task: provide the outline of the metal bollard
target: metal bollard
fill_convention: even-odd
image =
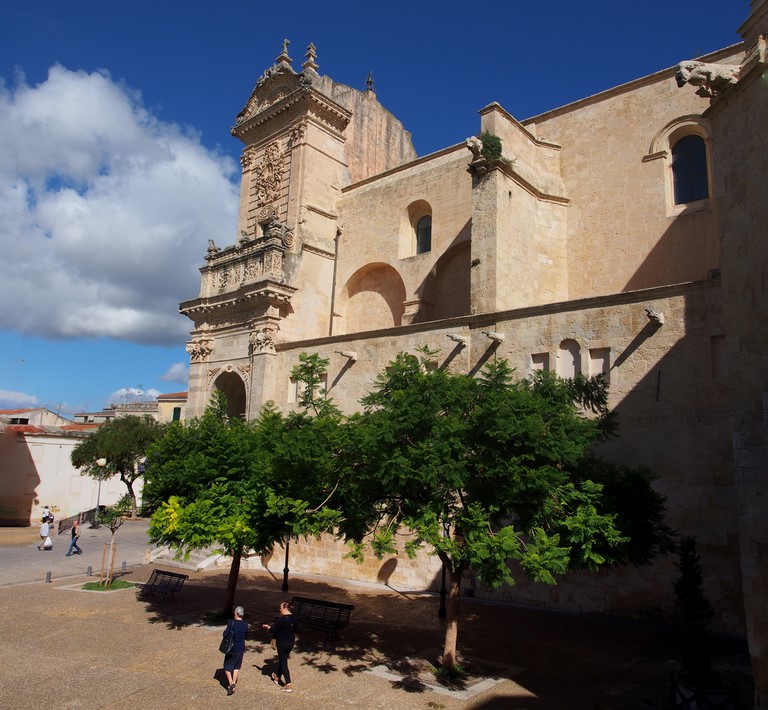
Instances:
[[[52,575],[50,570],[46,574],[45,582],[47,583],[51,583],[51,579]]]
[[[88,565],[86,572],[86,573],[88,577],[92,576],[93,571],[92,570],[92,566],[90,565]]]

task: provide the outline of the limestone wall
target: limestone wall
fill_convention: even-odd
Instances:
[[[732,631],[742,631],[738,558],[737,501],[731,485],[730,443],[726,380],[718,353],[723,333],[718,280],[575,302],[507,311],[490,317],[472,316],[437,322],[279,346],[274,379],[286,384],[301,352],[316,352],[329,359],[328,383],[331,396],[345,411],[353,411],[375,377],[399,351],[414,352],[421,344],[440,351],[436,363],[461,373],[474,371],[486,358],[503,357],[522,375],[544,365],[556,370],[574,354],[562,348],[564,340],[576,343],[580,371],[591,374],[607,369],[611,385],[611,405],[619,414],[622,438],[604,448],[605,457],[633,466],[648,466],[661,476],[656,487],[668,498],[669,526],[699,539],[709,597],[718,614],[718,627]],[[662,559],[650,568],[604,572],[599,575],[570,575],[554,589],[523,583],[487,596],[524,603],[555,605],[563,608],[645,614],[671,610],[675,560]],[[346,570],[335,552],[325,561],[324,552],[307,551],[308,558],[317,558],[305,571],[337,570],[338,576],[374,580],[372,568]],[[503,342],[496,347],[482,331],[496,331],[506,336]],[[460,348],[446,337],[450,333],[466,336],[468,347]],[[648,318],[646,307],[663,316],[664,324],[658,328]],[[350,364],[337,350],[355,351],[358,359]],[[433,575],[431,570],[421,577],[420,589]],[[288,401],[283,408],[296,407]]]
[[[766,87],[768,4],[753,2],[753,14],[741,29],[749,50],[739,82],[714,104],[706,114],[714,125],[718,207],[722,225],[721,260],[724,299],[725,337],[729,367],[727,380],[732,412],[733,461],[738,509],[738,528],[744,609],[748,622],[747,633],[756,688],[755,708],[768,708],[768,607],[765,602],[768,583],[768,517],[766,506],[768,499],[768,241],[765,234],[768,221],[768,139],[765,128],[768,103]]]
[[[678,118],[699,116],[707,106],[691,87],[679,90],[672,68],[523,122],[538,138],[561,145],[562,176],[570,202],[568,210],[568,253],[569,297],[578,298],[705,278],[707,271],[719,267],[716,201],[712,200],[701,209],[679,213],[671,206],[670,163],[663,135]],[[709,60],[727,62],[736,52],[714,54]]]
[[[428,320],[431,311],[445,312],[446,304],[436,300],[434,285],[430,294],[430,281],[450,279],[450,271],[440,259],[469,241],[471,210],[471,178],[466,171],[470,153],[462,147],[446,150],[412,164],[406,169],[393,171],[345,190],[339,208],[343,232],[339,239],[336,277],[334,333],[340,334],[380,327],[401,325],[406,308],[410,308],[409,316],[415,320]],[[432,215],[432,249],[428,252],[416,255],[415,218],[424,214]],[[372,319],[371,301],[386,299],[382,292],[400,291],[400,311],[393,313],[391,308],[381,310],[386,319]],[[361,289],[359,282],[362,276],[376,269],[375,273]],[[361,308],[351,303],[357,298],[370,300]],[[468,296],[463,302],[468,306]]]

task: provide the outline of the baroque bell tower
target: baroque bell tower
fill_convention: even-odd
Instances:
[[[244,108],[238,115],[231,134],[244,143],[241,159],[242,174],[236,243],[222,249],[209,239],[198,298],[180,304],[180,311],[195,323],[187,349],[190,355],[189,416],[198,416],[204,411],[214,387],[227,394],[230,416],[254,417],[266,401],[274,398],[276,344],[282,341],[321,337],[330,334],[336,235],[341,228],[337,208],[342,186],[350,182],[345,156],[345,131],[353,114],[331,98],[334,82],[319,75],[315,47],[310,43],[301,72],[294,71],[288,51],[289,41],[284,39],[281,53],[259,79]]]

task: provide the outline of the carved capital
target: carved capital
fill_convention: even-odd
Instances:
[[[249,340],[253,354],[264,352],[275,352],[274,341],[275,329],[270,327],[263,327],[265,328],[255,329],[249,334]]]
[[[206,361],[213,349],[214,345],[214,341],[209,339],[204,340],[198,340],[187,343],[186,348],[192,363],[198,363]]]

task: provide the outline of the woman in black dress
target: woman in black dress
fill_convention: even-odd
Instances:
[[[277,673],[271,673],[271,680],[279,686],[281,677],[284,682],[283,691],[292,692],[290,672],[288,666],[288,658],[293,648],[295,640],[295,629],[297,622],[294,616],[289,602],[285,601],[280,603],[279,614],[272,625],[265,624],[261,625],[269,631],[275,641],[276,650],[278,655],[278,666]]]
[[[224,669],[228,685],[227,695],[233,695],[242,663],[245,647],[245,641],[248,630],[248,624],[243,618],[244,614],[244,610],[242,606],[237,606],[234,610],[234,619],[229,621],[227,627],[224,632],[224,636],[231,629],[234,633],[234,644],[230,653],[225,654],[224,659]]]

